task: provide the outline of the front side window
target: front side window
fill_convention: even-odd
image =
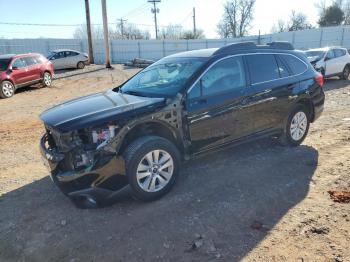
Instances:
[[[20,58],[16,59],[12,64],[12,67],[15,68],[21,68],[26,67],[26,64],[22,58]]]
[[[306,71],[307,69],[307,67],[305,63],[304,63],[299,59],[293,55],[282,54],[284,55],[279,55],[279,57],[288,65],[292,72],[294,76],[302,73]]]
[[[278,79],[280,76],[279,69],[274,55],[272,54],[258,54],[256,55],[247,55],[246,58],[250,74],[251,82],[253,84],[255,84],[273,80]]]
[[[126,93],[143,96],[155,96],[161,97],[165,96],[167,97],[176,95],[183,87],[186,82],[200,67],[209,58],[165,58],[160,60],[156,63],[148,67],[129,80],[129,81],[122,85],[120,89],[121,93]]]
[[[333,50],[329,50],[327,53],[326,58],[329,60],[335,58],[335,54]]]
[[[237,90],[243,88],[246,84],[246,80],[243,62],[241,57],[236,57],[228,58],[218,62],[214,65],[198,80],[196,84],[192,89],[189,94],[189,98],[193,98],[201,96],[208,96],[228,91],[232,91]]]

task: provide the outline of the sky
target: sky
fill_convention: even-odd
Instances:
[[[85,23],[85,11],[84,0],[14,0],[12,1],[0,0],[0,10],[13,10],[7,12],[1,11],[0,22],[42,24],[67,24],[72,25]],[[196,9],[196,20],[197,28],[203,29],[204,33],[207,38],[218,38],[216,31],[216,26],[223,14],[223,5],[227,0],[162,0],[158,7],[160,11],[158,15],[158,23],[161,27],[170,24],[180,24],[186,29],[193,29],[192,10],[194,6]],[[320,0],[256,0],[253,23],[249,32],[250,35],[257,35],[260,29],[262,34],[270,33],[272,26],[280,19],[288,20],[292,10],[300,11],[306,14],[310,23],[316,25],[318,18],[318,11],[315,5]],[[152,37],[154,37],[154,26],[153,15],[151,12],[151,4],[144,0],[107,0],[108,23],[115,23],[117,19],[123,18],[132,23],[138,24],[141,29],[150,31]],[[0,37],[11,38],[72,38],[76,26],[40,26],[8,25],[0,24]],[[98,24],[102,23],[101,0],[90,0],[90,7],[92,23]]]

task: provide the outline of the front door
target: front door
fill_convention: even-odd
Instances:
[[[21,85],[27,82],[28,80],[26,65],[23,59],[22,58],[18,58],[14,60],[11,65],[11,70],[12,68],[11,75],[12,79],[14,79],[14,83],[16,86]]]
[[[187,119],[191,142],[191,148],[192,152],[203,151],[223,144],[252,133],[252,123],[251,119],[252,113],[247,101],[252,92],[247,87],[245,70],[243,60],[241,56],[227,58],[215,63],[202,75],[188,92],[186,101]]]

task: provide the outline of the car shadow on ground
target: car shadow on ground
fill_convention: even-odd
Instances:
[[[241,259],[261,242],[287,212],[305,198],[318,163],[318,153],[316,149],[306,145],[295,148],[280,147],[274,139],[267,139],[208,154],[185,163],[176,186],[168,195],[157,201],[149,203],[144,203],[134,200],[128,193],[124,193],[111,207],[92,210],[80,210],[74,207],[67,198],[58,191],[47,177],[7,193],[0,198],[0,260],[5,261],[32,260],[67,261],[209,261],[219,258],[225,261],[237,261]]]
[[[345,87],[349,85],[350,84],[350,80],[344,80],[338,78],[338,77],[334,77],[325,80],[324,91],[329,91],[337,89],[340,89]]]

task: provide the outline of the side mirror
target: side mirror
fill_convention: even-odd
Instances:
[[[12,66],[11,70],[18,70],[18,67],[16,66]]]
[[[324,60],[325,61],[327,61],[331,59],[331,58],[326,56]]]

